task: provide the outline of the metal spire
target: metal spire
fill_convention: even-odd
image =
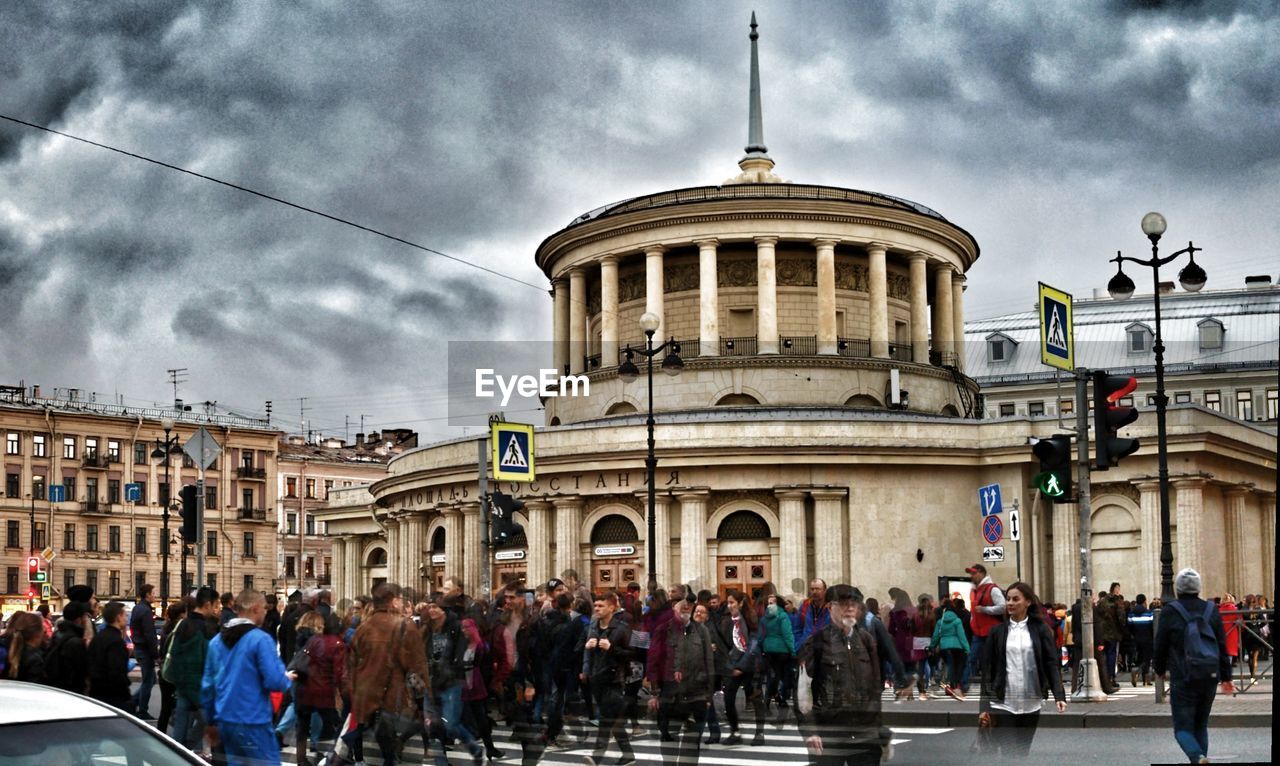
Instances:
[[[764,144],[761,99],[761,93],[757,42],[759,37],[757,30],[758,24],[753,10],[751,17],[749,38],[751,42],[751,58],[749,108],[749,128],[748,145],[744,148],[749,156],[762,156],[767,157],[767,148]]]

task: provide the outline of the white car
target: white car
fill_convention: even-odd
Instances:
[[[0,681],[0,764],[7,766],[164,766],[207,766],[205,761],[153,727],[114,707],[87,697],[47,686],[15,681]]]

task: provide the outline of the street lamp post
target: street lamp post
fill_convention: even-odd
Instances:
[[[618,367],[618,376],[626,384],[638,379],[639,371],[633,360],[634,354],[641,354],[647,361],[648,398],[647,433],[647,455],[645,463],[647,474],[647,549],[648,589],[651,594],[658,588],[656,568],[657,545],[656,534],[656,480],[655,427],[653,397],[653,357],[668,351],[661,363],[661,369],[669,376],[679,375],[685,366],[679,355],[679,345],[673,337],[655,348],[653,338],[661,321],[658,316],[650,312],[645,312],[640,319],[640,325],[646,337],[646,349],[632,349],[629,344],[625,349],[625,359]]]
[[[178,436],[170,437],[175,422],[172,418],[166,417],[160,421],[164,432],[164,442],[156,441],[150,457],[164,460],[165,478],[162,514],[163,529],[161,539],[163,546],[161,561],[162,568],[161,577],[161,605],[162,613],[167,609],[169,598],[169,559],[172,543],[170,532],[170,510],[172,503],[172,496],[170,480],[170,471],[171,455],[181,450],[177,445]]]
[[[1122,262],[1129,262],[1152,268],[1154,287],[1153,299],[1155,330],[1153,351],[1155,360],[1158,469],[1160,526],[1161,602],[1167,604],[1176,598],[1173,589],[1173,559],[1171,547],[1171,532],[1166,417],[1168,399],[1165,393],[1160,301],[1161,289],[1159,267],[1168,264],[1184,254],[1190,254],[1190,263],[1179,272],[1180,285],[1188,292],[1197,292],[1203,288],[1207,280],[1206,272],[1194,261],[1194,253],[1201,250],[1189,242],[1187,247],[1164,257],[1159,256],[1158,243],[1167,226],[1166,221],[1160,213],[1151,212],[1142,217],[1141,228],[1151,242],[1152,257],[1146,260],[1122,256],[1119,251],[1113,261],[1118,264],[1118,270],[1108,284],[1108,292],[1117,301],[1127,300],[1134,294],[1135,284],[1123,271]],[[1163,683],[1157,683],[1157,701],[1163,701]]]

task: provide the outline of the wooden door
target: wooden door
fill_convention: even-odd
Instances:
[[[760,588],[771,579],[771,563],[769,557],[728,557],[720,556],[717,563],[718,591],[722,601],[730,590],[738,590],[748,594],[755,601]]]

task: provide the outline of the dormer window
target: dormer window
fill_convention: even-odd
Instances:
[[[1197,325],[1199,332],[1199,346],[1200,350],[1221,349],[1223,346],[1224,335],[1225,329],[1223,323],[1215,319],[1210,318],[1200,321]]]
[[[986,338],[988,353],[988,361],[992,363],[1008,362],[1014,354],[1017,343],[1011,338],[1001,333],[994,333]]]
[[[1130,325],[1126,329],[1127,349],[1130,354],[1142,354],[1152,350],[1152,340],[1153,334],[1149,327],[1140,323],[1135,323]]]

